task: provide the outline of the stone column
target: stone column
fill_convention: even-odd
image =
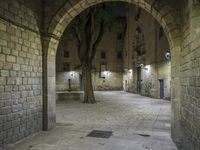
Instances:
[[[55,78],[56,74],[55,68],[56,48],[57,50],[58,41],[50,37],[43,37],[43,130],[48,130],[54,128],[56,125],[56,96],[55,85],[56,87]]]
[[[172,60],[171,63],[171,135],[173,139],[174,142],[178,145],[180,145],[181,139],[181,129],[180,122],[181,124],[180,107],[180,71],[180,57],[181,49],[179,41],[177,44],[176,42],[176,46],[171,49]]]

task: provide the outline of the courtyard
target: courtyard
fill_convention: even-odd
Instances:
[[[171,150],[175,149],[184,150],[200,150],[200,28],[200,0],[55,0],[0,0],[0,137],[0,150],[53,150],[128,150]],[[80,95],[66,98],[64,93],[60,98],[58,92],[62,93],[68,91],[82,91],[84,98]],[[93,91],[110,91],[108,92],[95,92],[95,97]]]
[[[169,101],[149,98],[134,94],[127,93],[120,91],[109,92],[95,92],[95,96],[98,104],[84,104],[79,100],[59,99],[57,103],[56,119],[57,123],[56,128],[45,132],[43,131],[20,142],[14,146],[10,146],[9,150],[178,150],[171,139],[170,134],[171,127],[170,126],[171,106]],[[89,137],[88,135],[92,130],[109,131],[113,132],[110,137],[106,138]]]

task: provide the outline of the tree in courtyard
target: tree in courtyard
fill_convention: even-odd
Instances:
[[[78,56],[81,63],[82,74],[84,82],[84,103],[96,103],[96,101],[94,95],[92,81],[92,62],[94,58],[97,51],[97,48],[103,37],[106,28],[117,27],[117,25],[122,25],[126,27],[126,21],[119,23],[119,19],[117,19],[117,16],[113,14],[114,10],[115,8],[116,10],[116,5],[113,3],[106,3],[108,4],[102,3],[104,4],[97,5],[88,9],[82,13],[77,16],[69,25],[65,31],[65,35],[68,35],[65,38],[76,40],[77,50]]]

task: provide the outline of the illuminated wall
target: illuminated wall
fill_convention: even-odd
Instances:
[[[112,90],[122,90],[122,83],[123,73],[107,71],[103,73],[105,73],[105,78],[100,78],[98,72],[92,74],[92,77],[94,90],[101,91]],[[75,91],[83,90],[84,81],[81,80],[81,73],[76,71],[71,71],[69,72],[59,72],[57,73],[56,82],[57,83],[56,87],[57,91],[66,91],[70,90]],[[69,80],[70,78],[70,82]]]
[[[128,25],[126,39],[126,43],[124,49],[124,66],[123,87],[124,91],[135,93],[139,93],[139,94],[147,96],[156,98],[160,98],[162,91],[164,95],[162,98],[166,99],[170,99],[170,93],[171,71],[171,65],[170,60],[165,59],[165,54],[168,52],[169,48],[168,42],[166,37],[161,27],[149,14],[142,10],[139,18],[137,24],[134,15],[137,11],[134,6],[130,6],[127,14],[128,18]],[[134,45],[137,45],[140,41],[143,45],[144,54],[138,59],[139,56],[135,58],[134,55],[135,48]],[[143,37],[143,41],[141,42],[141,38],[136,40],[136,30],[139,26],[141,33]],[[139,63],[136,67],[135,62]]]

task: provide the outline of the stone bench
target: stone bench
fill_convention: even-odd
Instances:
[[[62,101],[71,100],[82,101],[83,99],[84,94],[83,93],[82,91],[70,91],[72,92],[66,91],[58,91],[60,92],[56,92],[56,101]]]

